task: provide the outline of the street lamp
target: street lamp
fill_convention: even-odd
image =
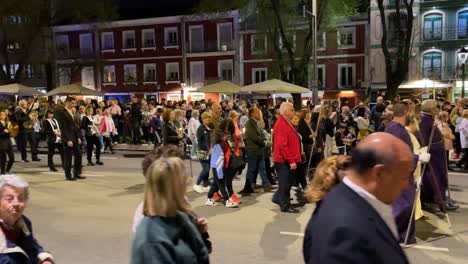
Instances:
[[[460,64],[461,62],[462,72],[462,92],[461,97],[464,98],[465,98],[465,66],[468,56],[468,50],[464,47],[459,51],[458,56]]]

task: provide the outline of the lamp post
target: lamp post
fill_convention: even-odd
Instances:
[[[465,72],[465,65],[467,60],[468,54],[468,50],[464,47],[459,51],[458,56],[459,60],[461,64],[462,70],[462,90],[461,97],[464,98],[465,98],[465,77],[466,79]]]

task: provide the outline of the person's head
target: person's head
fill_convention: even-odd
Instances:
[[[146,154],[142,161],[142,167],[143,175],[146,177],[148,169],[154,161],[155,161],[161,158],[178,157],[182,159],[184,158],[184,154],[182,150],[176,146],[174,145],[167,145],[163,146],[159,146]]]
[[[444,101],[443,106],[443,110],[446,111],[450,111],[452,108],[452,106],[450,102],[448,101]]]
[[[28,101],[26,99],[22,99],[21,101],[20,99],[19,106],[23,109],[27,109],[28,105]]]
[[[0,219],[6,223],[11,226],[21,217],[27,204],[29,197],[29,186],[27,182],[22,178],[18,176],[11,174],[6,175],[2,175],[0,178]]]
[[[396,103],[394,103],[392,108],[393,116],[396,118],[407,119],[409,115],[409,104],[405,101],[400,101]]]
[[[86,106],[82,105],[81,106],[80,104],[79,111],[81,114],[85,114],[86,112]]]
[[[293,116],[291,120],[292,125],[295,127],[297,127],[298,126],[300,121],[300,117],[298,112],[294,112]]]
[[[96,111],[97,116],[98,115],[102,115],[102,108],[97,108]]]
[[[423,112],[434,117],[436,117],[439,111],[438,104],[436,100],[429,99],[422,102],[421,107],[421,112]]]
[[[184,118],[184,114],[183,113],[185,112],[181,111],[183,110],[177,109],[173,111],[174,116],[174,120],[180,121],[181,120]]]
[[[347,106],[343,106],[342,109],[342,113],[346,115],[347,114],[350,112],[350,108]]]
[[[318,166],[315,172],[313,179],[306,192],[306,198],[311,202],[317,202],[323,199],[324,196],[331,191],[332,188],[341,181],[344,176],[345,171],[350,167],[351,157],[349,156],[332,156],[322,161]]]
[[[169,158],[158,159],[151,164],[147,170],[146,174],[146,178],[144,200],[143,215],[148,216],[175,217],[178,212],[191,213],[191,208],[185,199],[185,195],[187,182],[183,160],[177,157],[167,157]]]
[[[261,113],[260,109],[259,109],[255,107],[256,108],[251,108],[249,111],[250,117],[257,121],[260,121],[261,119]]]
[[[346,129],[346,124],[342,123],[338,124],[338,130],[342,133],[344,133]]]
[[[350,126],[349,128],[348,126],[348,132],[353,135],[357,134],[356,133],[355,127],[354,126]]]
[[[191,117],[198,120],[200,115],[199,112],[199,110],[192,110]]]
[[[237,122],[239,115],[239,113],[237,111],[233,110],[232,109],[229,113],[229,118],[230,118],[235,122]]]
[[[7,115],[3,109],[1,112],[0,110],[0,119],[1,121],[5,121],[7,116]]]
[[[376,103],[378,104],[381,103],[381,104],[384,103],[384,98],[382,96],[378,96],[380,97],[377,97]]]
[[[118,103],[116,99],[112,99],[111,98],[110,103],[112,106],[117,105],[117,103]]]
[[[462,106],[456,106],[457,110],[456,111],[456,115],[460,117],[462,116],[464,109],[464,107]]]
[[[48,110],[47,113],[47,119],[53,119],[54,117],[54,112],[50,110]]]
[[[288,102],[283,102],[280,106],[279,112],[280,110],[280,115],[281,115],[285,118],[289,120],[291,120],[295,114],[293,104]]]
[[[210,125],[212,117],[212,114],[206,111],[202,113],[201,117],[203,125],[205,125],[207,127]]]
[[[75,109],[76,103],[76,102],[75,98],[71,97],[67,97],[65,100],[65,107],[70,110],[73,109]]]
[[[228,137],[228,133],[225,130],[221,129],[216,129],[212,135],[212,145],[221,144],[226,141]]]
[[[235,126],[233,120],[231,118],[227,118],[223,120],[222,120],[219,126],[219,130],[221,130],[225,131],[225,133],[233,135],[235,132]]]
[[[440,120],[442,122],[447,123],[449,119],[449,113],[445,111],[441,111],[441,113],[440,111],[437,117],[439,121]]]
[[[173,109],[168,108],[163,112],[162,117],[162,119],[164,123],[168,123],[174,120],[174,114],[172,110]]]
[[[88,105],[92,103],[92,99],[90,98],[86,98],[85,101],[86,104]]]
[[[377,103],[375,107],[375,111],[379,113],[383,113],[385,111],[386,107],[387,106],[383,103]]]
[[[132,103],[138,103],[138,101],[139,101],[137,96],[132,96],[131,99]]]
[[[360,106],[359,108],[358,106],[357,115],[359,117],[365,117],[366,115],[366,108],[364,106]]]
[[[351,180],[383,202],[387,204],[392,204],[401,194],[403,190],[409,186],[410,182],[410,175],[413,168],[413,154],[408,145],[401,140],[390,134],[384,133],[374,133],[365,138],[352,153],[350,172],[349,176]]]
[[[411,117],[408,126],[407,126],[410,132],[413,133],[417,132],[419,128],[420,119],[419,115],[415,115]]]
[[[468,109],[465,110],[464,109],[462,115],[464,119],[468,119]]]
[[[222,109],[220,105],[216,103],[213,103],[211,106],[211,111],[213,116],[217,118],[221,117],[221,113]]]
[[[306,108],[305,108],[300,111],[300,119],[305,121],[306,123],[310,123],[312,115],[310,110]]]
[[[93,115],[94,111],[95,110],[91,107],[87,107],[89,108],[86,108],[86,113],[88,116]]]
[[[148,109],[151,110],[153,110],[155,107],[155,103],[154,102],[150,102],[148,105]]]
[[[391,121],[393,120],[394,116],[394,115],[392,111],[388,111],[384,112],[381,118],[381,123],[385,126]]]

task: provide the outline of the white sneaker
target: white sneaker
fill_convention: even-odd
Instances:
[[[215,199],[207,198],[206,202],[205,203],[206,206],[217,206],[220,204],[214,200]]]
[[[204,187],[201,185],[195,185],[197,184],[193,185],[193,190],[198,193],[203,193],[204,191]]]
[[[209,186],[205,187],[202,187],[204,193],[210,192],[208,191],[212,188]]]
[[[226,201],[226,205],[225,203],[226,208],[234,208],[238,207],[238,205],[232,201],[231,197],[230,199]]]

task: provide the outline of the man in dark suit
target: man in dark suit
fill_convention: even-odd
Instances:
[[[19,103],[19,108],[15,112],[15,118],[18,124],[19,128],[19,132],[17,136],[17,141],[18,149],[21,154],[21,158],[23,162],[29,162],[27,159],[27,142],[29,142],[30,147],[33,161],[40,161],[37,156],[37,152],[36,143],[33,137],[33,125],[31,119],[29,115],[31,111],[31,108],[28,108],[28,100],[22,99]]]
[[[409,263],[398,241],[399,236],[397,228],[393,218],[391,205],[408,185],[408,176],[413,168],[413,155],[407,144],[399,139],[387,133],[376,133],[369,136],[353,151],[351,167],[347,172],[342,182],[335,186],[317,207],[307,227],[303,247],[304,258],[306,263],[319,263],[334,264],[338,263],[381,264],[404,264]]]
[[[61,131],[60,126],[58,122],[54,117],[53,111],[49,110],[47,113],[47,119],[45,119],[43,123],[44,131],[47,137],[48,153],[48,165],[51,172],[57,172],[53,160],[54,153],[56,148],[58,150],[60,155],[62,166],[63,167],[64,158],[62,141],[61,138]]]
[[[63,117],[61,121],[60,127],[62,128],[61,139],[63,144],[64,152],[64,166],[65,176],[66,180],[71,181],[78,179],[85,179],[81,176],[82,164],[82,159],[80,147],[81,141],[80,137],[81,135],[80,128],[77,124],[78,122],[75,118],[74,110],[76,103],[75,99],[69,96],[65,101],[65,107]],[[73,175],[71,174],[72,162],[72,157],[74,157],[73,166]]]

